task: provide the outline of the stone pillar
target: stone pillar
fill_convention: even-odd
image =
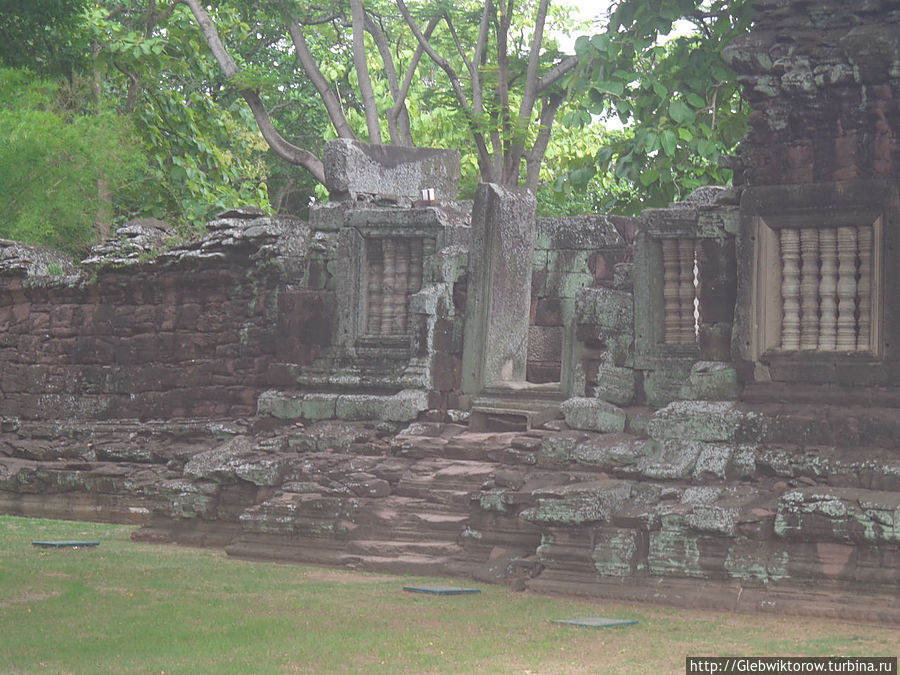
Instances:
[[[532,254],[536,221],[536,200],[528,190],[507,188],[494,184],[480,184],[477,189],[473,208],[463,358],[462,391],[467,394],[478,394],[486,388],[525,381],[531,292]]]

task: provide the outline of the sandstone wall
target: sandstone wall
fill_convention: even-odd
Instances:
[[[900,8],[895,1],[877,0],[856,3],[838,2],[784,2],[780,0],[755,1],[754,29],[725,49],[724,54],[744,87],[745,96],[753,109],[750,132],[741,150],[742,171],[736,172],[736,180],[748,184],[775,185],[877,178],[900,173]]]
[[[531,382],[549,382],[565,380],[570,364],[563,364],[563,353],[572,351],[572,345],[564,346],[567,327],[576,324],[576,297],[583,288],[613,287],[616,265],[630,261],[632,257],[631,245],[637,220],[627,217],[597,216],[538,218],[533,257],[527,379]]]
[[[219,221],[210,236],[195,244],[155,255],[146,238],[153,235],[152,228],[125,233],[118,249],[103,251],[77,270],[58,260],[35,267],[42,253],[4,241],[0,269],[0,409],[3,415],[34,419],[85,417],[95,419],[125,418],[158,419],[195,416],[243,416],[255,414],[257,393],[281,380],[283,369],[273,363],[307,363],[328,339],[329,292],[305,290],[292,285],[305,271],[305,228],[299,222],[267,219]]]

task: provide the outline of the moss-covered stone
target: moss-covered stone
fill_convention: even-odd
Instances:
[[[729,441],[738,440],[742,431],[758,422],[757,416],[753,413],[740,411],[733,402],[705,401],[675,401],[656,413],[650,421],[649,430],[652,439],[675,439],[705,441]]]
[[[639,531],[626,529],[604,530],[597,535],[595,547],[591,556],[598,573],[602,576],[625,577],[632,575],[643,565],[639,555],[638,539],[640,535]]]
[[[775,534],[779,537],[791,540],[892,544],[900,543],[900,497],[897,493],[829,487],[810,487],[791,490],[782,495],[779,500],[775,524]]]
[[[635,398],[635,371],[631,368],[619,367],[609,363],[601,363],[597,372],[597,385],[593,388],[593,392],[596,397],[613,404],[621,406],[628,406]]]
[[[599,399],[575,397],[565,401],[560,407],[568,426],[572,428],[607,433],[620,433],[624,431],[626,423],[626,415],[623,410],[608,402]]]
[[[271,456],[259,452],[250,439],[243,437],[238,437],[221,446],[195,455],[184,465],[184,476],[196,479],[207,479],[219,482],[233,481],[237,479],[244,480],[259,486],[274,486],[280,484],[287,467],[287,458],[282,456]]]
[[[537,505],[522,512],[519,517],[526,521],[539,524],[580,525],[588,523],[608,521],[614,512],[630,495],[632,490],[630,483],[616,480],[602,480],[586,483],[582,483],[536,490],[534,494],[537,499]]]
[[[701,443],[697,441],[672,440],[658,441],[647,441],[642,451],[643,456],[639,462],[638,468],[644,477],[654,479],[684,479],[690,476],[693,472],[702,447]]]
[[[684,523],[682,516],[675,514],[669,514],[661,518],[661,529],[649,532],[648,569],[653,576],[706,578],[708,576],[701,567],[701,555],[698,535],[691,533]]]
[[[688,382],[683,385],[680,394],[684,399],[701,400],[732,400],[736,398],[739,392],[737,372],[732,364],[717,362],[703,361],[693,364],[688,378]]]

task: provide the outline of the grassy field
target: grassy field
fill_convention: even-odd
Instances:
[[[222,552],[131,543],[129,527],[28,519],[0,516],[0,673],[136,673],[683,673],[685,656],[733,655],[894,656],[897,652],[897,629],[804,619],[717,613],[604,603],[523,593],[460,581],[400,577],[229,559]],[[482,588],[479,595],[441,597],[403,592],[402,586],[417,583],[448,583]],[[550,621],[580,616],[600,616],[639,620],[636,626],[600,629],[576,628],[554,624]],[[33,540],[99,540],[99,548],[43,549],[31,546]]]

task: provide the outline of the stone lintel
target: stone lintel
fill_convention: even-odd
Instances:
[[[452,200],[457,196],[460,173],[460,152],[452,150],[375,145],[348,139],[335,139],[326,143],[323,158],[325,169],[325,185],[333,196],[354,198],[360,195],[369,195],[406,201],[417,201],[421,199],[421,189],[434,188],[436,200]]]

